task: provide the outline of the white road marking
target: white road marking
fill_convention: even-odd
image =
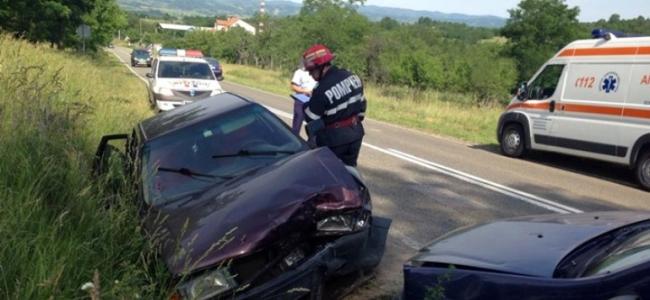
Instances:
[[[447,167],[397,150],[388,148],[388,152],[392,155],[399,158],[419,165],[424,167],[469,183],[471,183],[493,191],[501,193],[528,203],[553,211],[560,213],[583,213],[581,210],[568,206],[534,195],[518,190],[493,182],[484,179],[470,174]]]
[[[363,145],[371,149],[381,152],[385,154],[446,175],[505,195],[536,206],[555,212],[564,214],[573,213],[583,213],[581,210],[568,206],[534,195],[502,185],[437,163],[433,162],[390,148],[386,149],[364,142]],[[268,110],[277,115],[290,120],[294,117],[292,114],[264,105]],[[139,78],[149,85],[148,81],[132,69],[129,65],[125,63],[126,67]],[[114,51],[110,51],[121,61],[124,62]],[[254,89],[271,95],[278,96],[273,94],[253,88]],[[414,244],[410,242],[406,244]]]
[[[446,175],[481,187],[492,191],[497,192],[530,204],[555,212],[564,214],[573,213],[582,213],[583,211],[569,206],[518,190],[457,170],[443,165],[420,158],[400,151],[395,149],[386,149],[364,142],[363,145],[369,148],[391,156]],[[292,114],[264,105],[273,113],[284,118],[292,119]]]

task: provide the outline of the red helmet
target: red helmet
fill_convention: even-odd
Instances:
[[[321,44],[316,44],[304,52],[303,57],[304,61],[303,61],[305,69],[312,70],[318,67],[326,64],[332,61],[336,56],[325,46]]]

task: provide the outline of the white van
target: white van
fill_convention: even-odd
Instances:
[[[152,105],[155,105],[159,111],[166,111],[185,104],[219,94],[224,92],[221,86],[215,77],[209,64],[203,58],[174,56],[158,56],[152,64],[152,72],[147,74],[149,78],[150,82],[149,94]]]
[[[502,154],[512,157],[520,157],[529,149],[550,151],[585,157],[627,165],[634,170],[637,180],[644,189],[650,190],[650,37],[617,37],[611,33],[595,30],[596,39],[575,41],[560,51],[537,72],[528,83],[523,85],[500,118],[497,133]]]

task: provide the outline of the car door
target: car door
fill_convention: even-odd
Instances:
[[[547,64],[527,86],[526,91],[526,102],[522,105],[527,108],[531,123],[530,125],[531,129],[533,146],[535,148],[544,149],[553,144],[552,128],[556,117],[556,105],[561,93],[561,83],[564,76],[565,64]]]
[[[622,116],[629,83],[629,69],[631,65],[622,63],[582,62],[580,63],[572,63],[569,67],[565,91],[560,102],[556,106],[556,116],[552,131],[556,151],[576,155],[617,162],[625,157],[629,149],[619,146],[619,137],[622,126]]]

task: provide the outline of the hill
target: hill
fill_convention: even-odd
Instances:
[[[126,10],[155,15],[165,14],[176,15],[197,15],[204,16],[227,15],[236,15],[247,17],[254,15],[259,9],[259,0],[118,0],[119,4]],[[439,12],[426,11],[384,7],[370,5],[359,8],[359,12],[372,20],[377,21],[384,17],[389,17],[402,22],[415,22],[421,17],[427,17],[435,21],[462,23],[472,26],[481,27],[502,27],[505,23],[506,19],[494,16],[479,16],[460,14],[451,14]],[[284,16],[298,14],[302,4],[283,0],[276,1],[266,1],[267,11],[271,15]]]

